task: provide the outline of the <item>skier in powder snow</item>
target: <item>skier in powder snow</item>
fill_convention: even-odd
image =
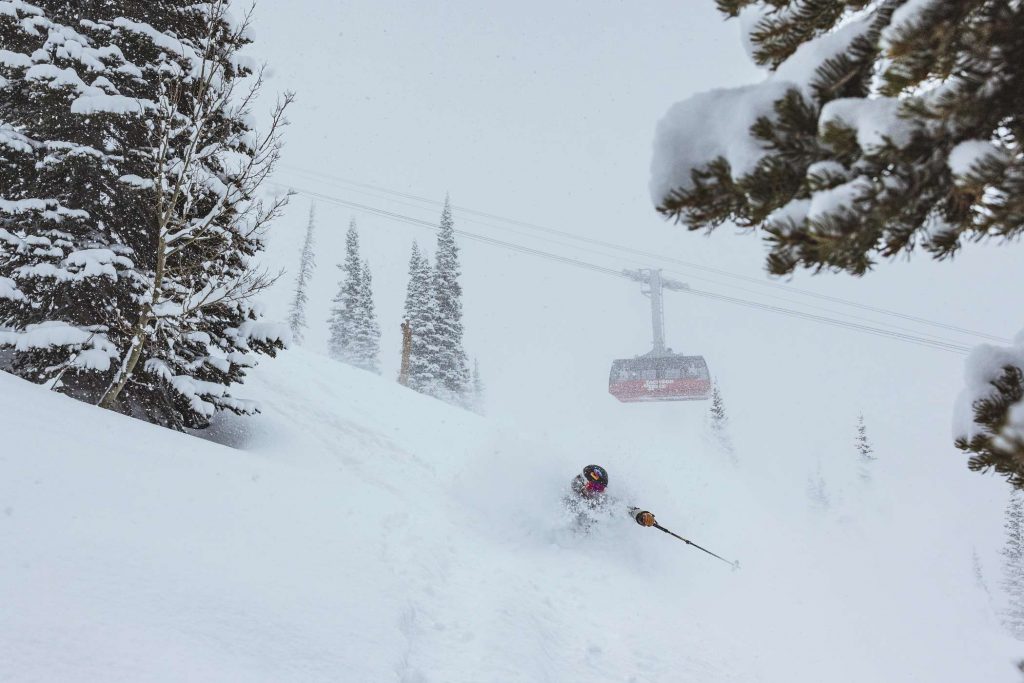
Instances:
[[[566,507],[576,514],[577,526],[586,532],[595,521],[594,513],[603,510],[610,504],[614,503],[607,494],[608,478],[607,470],[598,465],[588,465],[572,481],[570,485],[571,491],[564,500]],[[634,507],[627,507],[628,514],[640,525],[650,527],[656,523],[654,515],[650,512]]]

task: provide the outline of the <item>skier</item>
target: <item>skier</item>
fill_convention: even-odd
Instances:
[[[567,508],[577,514],[577,525],[585,531],[589,529],[594,520],[593,513],[605,509],[609,503],[613,502],[607,494],[608,478],[607,470],[598,465],[588,465],[572,481],[570,485],[571,492],[564,500]],[[651,512],[635,507],[627,507],[628,514],[640,525],[650,527],[656,523],[655,517]]]
[[[606,508],[610,504],[618,506],[618,502],[607,495],[608,477],[607,471],[599,465],[588,465],[570,483],[570,492],[564,499],[566,507],[571,511],[576,513],[576,529],[586,534],[597,520],[593,513]],[[659,525],[651,512],[635,507],[627,507],[629,514],[640,526],[653,527],[682,541],[689,545],[730,565],[735,569],[739,569],[739,563],[728,560]]]

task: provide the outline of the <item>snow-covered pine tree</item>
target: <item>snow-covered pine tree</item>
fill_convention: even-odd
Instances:
[[[712,402],[709,409],[709,416],[713,424],[724,426],[728,421],[720,389],[718,383],[714,381],[712,392]]]
[[[291,93],[278,102],[265,135],[259,136],[251,129],[252,107],[262,87],[262,72],[253,72],[240,50],[249,44],[250,15],[235,21],[225,0],[190,6],[183,27],[195,33],[187,40],[179,33],[152,37],[144,24],[135,28],[161,50],[177,49],[179,71],[161,63],[157,108],[151,122],[154,143],[149,185],[157,219],[136,250],[153,265],[146,273],[147,289],[132,328],[131,341],[99,405],[110,409],[131,410],[123,392],[132,385],[158,391],[163,402],[156,409],[147,405],[146,414],[176,428],[201,428],[220,409],[246,414],[258,411],[255,403],[233,398],[226,389],[244,378],[246,369],[254,364],[251,352],[273,353],[289,340],[288,327],[262,322],[253,298],[275,280],[254,267],[254,257],[263,247],[264,232],[288,200],[280,195],[266,204],[255,198],[280,157],[285,111],[292,99]]]
[[[376,316],[373,298],[372,275],[368,261],[363,260],[359,286],[359,296],[357,304],[356,327],[351,351],[352,365],[380,374],[379,363],[380,331]]]
[[[708,411],[708,428],[716,446],[729,456],[733,464],[737,464],[737,459],[728,430],[728,418],[725,408],[720,388],[717,382],[713,382],[712,401]]]
[[[951,258],[964,242],[1016,238],[1024,232],[1024,68],[1024,7],[1019,2],[968,0],[716,0],[725,15],[740,18],[751,58],[770,73],[762,83],[701,93],[675,105],[658,126],[651,189],[658,210],[694,230],[711,230],[725,223],[762,229],[769,245],[767,269],[777,275],[803,268],[865,274],[879,257],[888,258],[921,247],[937,259]],[[1024,395],[1024,351],[1020,345],[998,355],[1007,362],[986,368],[979,382],[972,381],[964,412],[974,417],[959,426],[958,447],[972,455],[968,464],[973,471],[993,469],[1024,488],[1024,419],[1014,419]]]
[[[346,236],[346,255],[344,263],[338,266],[343,275],[329,321],[330,332],[329,351],[332,357],[348,364],[379,373],[379,343],[380,331],[377,323],[372,294],[372,279],[368,263],[360,259],[359,237],[356,221],[352,218]]]
[[[7,365],[16,374],[78,398],[176,428],[205,426],[216,410],[250,411],[254,405],[230,397],[227,387],[243,379],[251,350],[272,353],[284,343],[280,329],[259,323],[249,297],[271,281],[248,265],[262,245],[261,233],[282,202],[265,207],[251,199],[278,157],[284,100],[265,139],[256,138],[246,122],[260,78],[248,79],[251,89],[239,84],[253,74],[237,53],[247,42],[248,20],[231,21],[221,1],[206,5],[112,0],[102,3],[8,2],[0,18],[0,177],[0,344],[11,349]]]
[[[344,262],[338,265],[343,274],[338,293],[334,298],[329,321],[330,334],[329,339],[329,352],[332,358],[343,362],[350,363],[355,332],[357,311],[360,298],[360,285],[362,277],[361,261],[359,253],[359,239],[356,221],[352,217],[346,235],[346,254]]]
[[[403,317],[408,322],[411,332],[411,343],[408,381],[407,386],[421,393],[433,394],[437,388],[439,373],[437,361],[438,346],[434,327],[436,304],[433,291],[433,274],[428,260],[422,253],[414,240],[409,263],[409,275]]]
[[[1004,623],[1015,637],[1024,641],[1024,493],[1014,489],[1006,508],[1004,528],[1006,532],[1006,539],[1002,551],[1004,576],[1003,585],[1007,600],[1007,606],[1004,615]]]
[[[357,303],[361,276],[361,269],[358,244],[358,233],[354,217],[350,222],[346,235],[346,254],[345,261],[337,266],[343,273],[338,292],[333,299],[333,304],[329,321],[329,340],[328,349],[331,357],[342,362],[348,362],[348,353],[353,335],[351,319]]]
[[[108,386],[111,370],[126,344],[124,312],[136,310],[147,285],[144,276],[136,271],[131,243],[135,224],[151,220],[145,189],[129,181],[149,175],[145,118],[155,109],[154,64],[140,59],[143,40],[127,28],[113,26],[127,3],[112,3],[91,14],[78,11],[66,2],[41,4],[7,3],[0,17],[0,198],[0,346],[5,346],[6,367],[15,374],[80,399],[95,403]],[[114,46],[124,40],[123,50]]]
[[[440,221],[433,286],[436,305],[434,328],[438,347],[437,365],[438,369],[438,396],[448,401],[465,407],[470,397],[470,376],[467,364],[467,355],[463,347],[462,290],[459,282],[460,270],[458,255],[459,250],[455,240],[454,225],[450,200],[447,196]]]
[[[315,205],[311,205],[308,223],[300,259],[300,266],[296,277],[295,292],[289,310],[289,324],[293,339],[297,343],[302,343],[304,331],[307,326],[305,310],[308,299],[307,288],[315,267],[314,237],[315,223]]]

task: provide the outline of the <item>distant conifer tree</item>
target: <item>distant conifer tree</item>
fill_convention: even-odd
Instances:
[[[305,310],[308,298],[307,288],[315,267],[314,237],[315,221],[315,206],[311,205],[306,233],[300,259],[300,266],[296,277],[295,292],[290,306],[289,323],[293,338],[297,344],[303,341],[304,331],[307,326]]]
[[[731,461],[736,464],[737,460],[729,432],[729,419],[727,415],[719,384],[715,381],[712,388],[712,401],[708,411],[708,428],[715,445],[728,455]]]
[[[433,287],[434,277],[428,260],[422,253],[414,241],[409,264],[409,275],[403,315],[411,330],[411,345],[409,357],[409,372],[407,386],[419,392],[433,395],[439,385],[438,346],[435,330],[436,306]]]
[[[364,260],[362,266],[359,288],[359,295],[356,312],[354,332],[351,351],[351,365],[380,374],[379,361],[380,331],[376,316],[373,298],[372,276],[369,263]]]
[[[433,284],[435,303],[434,330],[437,342],[438,396],[453,403],[465,406],[471,389],[471,379],[467,364],[467,356],[463,347],[462,290],[459,279],[461,273],[458,257],[459,250],[455,240],[454,225],[450,200],[446,198],[440,222]]]
[[[350,222],[346,235],[346,253],[344,262],[337,266],[343,273],[338,292],[334,298],[329,321],[329,340],[328,349],[330,357],[343,362],[348,362],[354,335],[355,313],[359,303],[362,273],[359,249],[359,237],[354,217]]]
[[[328,350],[332,358],[365,369],[377,370],[376,354],[373,339],[379,339],[373,306],[371,285],[365,282],[370,271],[360,258],[359,236],[356,221],[352,219],[346,234],[346,254],[344,262],[338,266],[343,273],[338,292],[334,298],[329,323],[330,336]]]

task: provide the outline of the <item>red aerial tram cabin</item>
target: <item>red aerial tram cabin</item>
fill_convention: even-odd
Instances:
[[[625,276],[647,285],[650,289],[644,293],[651,298],[653,348],[649,353],[629,359],[618,359],[613,361],[609,377],[609,393],[621,402],[640,402],[706,400],[711,397],[712,389],[708,368],[703,356],[689,356],[673,353],[665,344],[663,305],[662,293],[664,288],[683,292],[689,288],[686,284],[662,277],[660,269],[642,269],[635,271],[624,271]]]
[[[630,359],[618,359],[613,361],[609,378],[609,393],[622,402],[709,400],[711,393],[711,383],[707,364],[702,356],[673,355],[659,356],[646,355]]]

